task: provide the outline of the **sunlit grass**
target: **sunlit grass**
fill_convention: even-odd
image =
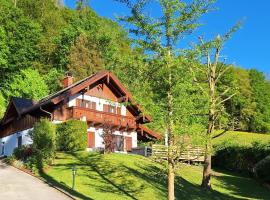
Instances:
[[[70,192],[72,181],[72,174],[71,169],[74,164],[77,168],[76,185],[75,184],[76,191],[72,194],[80,199],[114,200],[139,199],[157,199],[159,200],[166,199],[166,174],[163,166],[155,163],[149,159],[141,156],[117,154],[103,155],[93,153],[81,152],[73,154],[57,153],[57,158],[53,167],[46,172],[43,177]],[[176,199],[203,199],[201,200],[215,199],[270,199],[270,192],[263,188],[255,181],[249,178],[225,172],[216,172],[213,181],[213,192],[206,192],[199,187],[202,175],[202,168],[199,166],[191,166],[183,164],[177,169],[176,186]]]

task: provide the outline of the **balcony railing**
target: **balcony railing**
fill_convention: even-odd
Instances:
[[[69,110],[69,118],[83,120],[81,119],[85,119],[86,121],[91,123],[92,122],[95,124],[107,124],[112,126],[121,128],[126,127],[130,129],[134,129],[137,127],[136,124],[135,118],[124,116],[117,114],[104,112],[86,108],[78,107],[70,107]]]

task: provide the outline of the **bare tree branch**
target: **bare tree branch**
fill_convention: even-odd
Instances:
[[[230,96],[223,100],[218,103],[217,102],[217,106],[229,100],[234,96],[237,94],[235,93],[231,95]]]

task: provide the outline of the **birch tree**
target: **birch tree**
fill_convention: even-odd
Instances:
[[[195,0],[191,2],[190,1],[172,0],[162,0],[156,1],[152,0],[117,0],[117,1],[125,4],[130,10],[130,16],[120,17],[120,21],[128,23],[129,32],[135,40],[135,44],[136,44],[143,48],[149,57],[156,62],[159,62],[158,67],[151,75],[151,79],[158,79],[159,84],[163,86],[158,92],[165,95],[164,101],[159,104],[164,107],[164,122],[168,136],[168,148],[167,163],[168,169],[167,173],[168,181],[168,199],[171,200],[175,199],[174,190],[175,167],[178,159],[174,152],[170,150],[177,142],[177,133],[175,130],[177,118],[179,119],[175,110],[175,101],[177,94],[174,86],[179,80],[179,73],[176,69],[177,64],[176,59],[179,55],[179,50],[177,46],[182,39],[187,35],[191,34],[199,25],[198,20],[202,15],[208,12],[214,0]],[[157,6],[161,9],[154,15],[147,10],[153,6]]]

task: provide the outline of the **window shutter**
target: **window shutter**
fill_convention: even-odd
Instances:
[[[121,115],[121,107],[117,107],[117,114],[120,115]]]
[[[81,101],[80,103],[81,100],[80,99],[76,99],[76,106],[79,107],[81,106]]]
[[[109,110],[108,109],[108,105],[104,104],[103,105],[103,110],[104,112],[108,112]]]
[[[92,107],[91,108],[95,110],[96,110],[96,102],[90,102],[92,103]]]

